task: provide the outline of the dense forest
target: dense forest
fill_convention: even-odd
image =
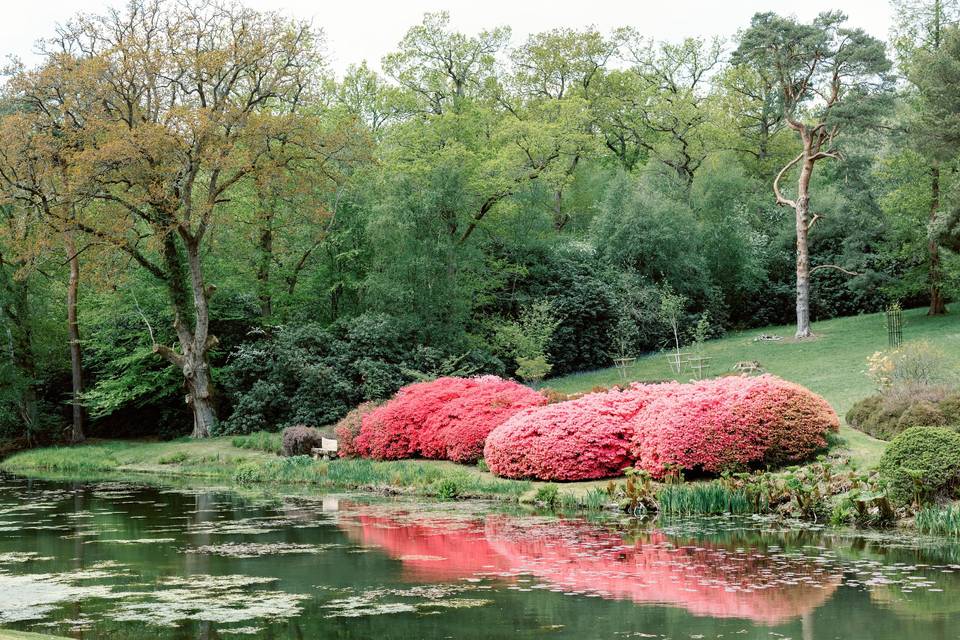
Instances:
[[[322,30],[304,21],[217,1],[134,0],[111,13],[77,16],[43,41],[41,64],[7,71],[0,116],[0,439],[29,444],[94,436],[207,436],[331,423],[362,401],[386,397],[408,382],[446,374],[496,373],[536,381],[749,326],[794,323],[798,340],[811,336],[811,320],[926,304],[931,314],[944,314],[960,283],[957,174],[960,128],[960,1],[898,1],[889,42],[875,39],[833,11],[809,21],[760,12],[736,34],[677,42],[656,42],[638,24],[603,34],[588,26],[514,37],[505,25],[477,33],[457,33],[444,13],[427,14],[374,69],[365,62],[335,75],[326,62]]]

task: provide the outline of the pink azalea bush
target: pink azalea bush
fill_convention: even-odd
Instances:
[[[483,454],[491,472],[504,477],[549,480],[582,480],[618,476],[626,466],[638,466],[661,479],[670,468],[709,473],[769,464],[774,465],[801,461],[827,445],[826,434],[839,428],[838,416],[824,399],[805,388],[770,375],[755,377],[729,377],[688,384],[670,383],[633,386],[625,390],[614,390],[522,411],[490,433]]]
[[[483,376],[475,378],[459,378],[447,377],[403,387],[392,400],[363,416],[360,431],[353,441],[353,446],[358,455],[379,459],[396,459],[416,457],[452,460],[465,463],[476,461],[482,453],[485,440],[490,432],[520,410],[544,404],[547,400],[544,396],[521,384],[494,376]]]
[[[839,420],[831,406],[821,397],[803,387],[769,375],[755,377],[726,377],[691,384],[662,386],[662,392],[631,420],[633,435],[632,456],[638,465],[659,479],[671,468],[716,473],[730,469],[801,461],[826,445],[826,433],[839,430]]]
[[[629,422],[653,397],[658,384],[621,391],[617,390],[590,394],[576,399],[522,411],[491,432],[484,447],[484,459],[491,471],[497,475],[510,478],[533,478],[543,480],[586,480],[620,475],[622,469],[632,463],[631,447],[633,434]]]

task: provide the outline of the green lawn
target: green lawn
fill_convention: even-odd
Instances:
[[[50,635],[15,631],[0,629],[0,640],[67,640],[69,639],[59,636],[54,636]]]
[[[867,357],[888,346],[884,313],[826,320],[813,325],[817,338],[799,341],[793,339],[793,326],[769,327],[730,334],[724,338],[707,342],[703,352],[712,358],[709,373],[715,375],[729,371],[739,361],[759,361],[766,371],[808,387],[826,398],[842,418],[853,403],[873,392],[870,381],[864,374]],[[927,317],[923,308],[903,312],[903,340],[926,340],[943,351],[953,369],[960,366],[960,320],[955,316]],[[596,386],[608,386],[622,382],[621,374],[614,367],[547,380],[545,386],[567,393],[584,391]],[[872,465],[883,451],[884,443],[842,424],[841,434],[848,444],[853,459],[864,465]],[[674,378],[664,354],[655,354],[638,359],[628,374],[628,380],[649,381]],[[761,334],[779,335],[785,339],[777,342],[754,341]]]

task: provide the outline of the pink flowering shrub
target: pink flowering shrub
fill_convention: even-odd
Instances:
[[[839,429],[839,421],[835,412],[823,398],[800,386],[769,375],[755,377],[728,377],[682,385],[664,385],[661,393],[632,419],[633,438],[632,455],[637,464],[658,479],[670,468],[716,473],[729,469],[800,461],[826,446],[826,433]]]
[[[629,422],[654,396],[660,384],[620,391],[616,390],[590,394],[576,399],[522,411],[491,432],[485,444],[484,458],[491,471],[497,475],[510,478],[533,478],[543,480],[586,480],[620,475],[623,468],[632,464],[631,446],[633,433]]]
[[[482,454],[484,442],[490,431],[522,409],[545,404],[544,396],[521,384],[494,376],[484,376],[476,378],[441,378],[430,382],[418,383],[402,388],[393,399],[364,416],[359,433],[354,440],[354,448],[359,455],[379,459],[397,459],[415,457],[453,460],[459,462],[475,462]]]
[[[361,431],[363,417],[378,407],[382,403],[371,401],[360,404],[352,410],[335,425],[334,432],[338,442],[338,456],[343,457],[358,457],[354,441]]]

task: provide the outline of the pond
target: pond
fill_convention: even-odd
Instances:
[[[162,488],[116,483],[52,483],[0,476],[0,626],[88,639],[338,638],[343,639],[495,638],[848,639],[960,638],[960,546],[945,541],[779,524],[769,520],[721,518],[644,523],[625,518],[588,519],[539,516],[476,502],[438,503],[347,495],[252,497],[225,490]]]

